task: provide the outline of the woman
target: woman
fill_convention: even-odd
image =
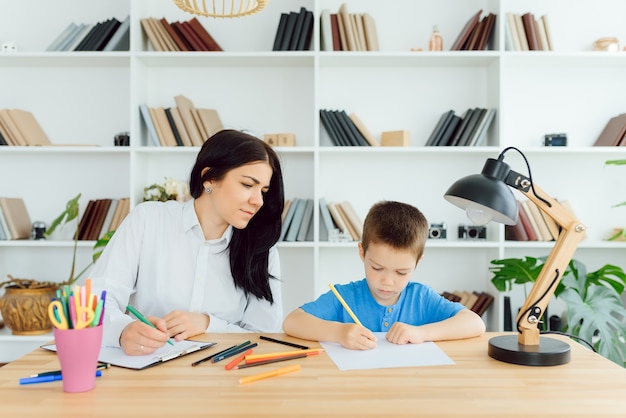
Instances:
[[[94,286],[107,291],[104,327],[104,344],[119,345],[128,355],[143,355],[151,353],[163,345],[172,337],[179,341],[204,332],[280,332],[283,317],[280,280],[280,266],[276,243],[279,239],[284,198],[282,173],[278,156],[271,147],[255,137],[233,130],[223,130],[204,142],[190,176],[190,191],[193,199],[187,202],[145,202],[136,206],[113,236],[91,274]],[[157,328],[153,328],[124,313],[129,304],[145,315]]]

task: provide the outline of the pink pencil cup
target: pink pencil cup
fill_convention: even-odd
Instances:
[[[54,332],[56,348],[61,368],[63,388],[64,392],[84,392],[92,390],[95,386],[97,365],[101,347],[103,331],[103,325],[80,329],[75,329],[61,330],[54,327]]]

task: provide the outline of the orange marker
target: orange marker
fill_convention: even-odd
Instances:
[[[289,366],[282,368],[276,369],[272,371],[267,372],[249,376],[240,378],[239,381],[240,384],[244,384],[254,382],[263,379],[278,376],[292,372],[299,371],[301,367],[300,363],[295,365]]]
[[[269,361],[281,359],[286,360],[294,358],[299,358],[306,357],[319,354],[325,351],[322,349],[308,352],[301,353],[303,352],[291,354],[278,356],[272,355],[265,355],[261,354],[257,355],[249,356],[246,357],[246,364],[250,364]]]
[[[251,355],[246,356],[246,362],[262,360],[266,360],[274,358],[295,355],[312,353],[317,354],[324,352],[324,349],[318,348],[319,349],[297,350],[288,351]]]
[[[253,351],[253,349],[249,349],[241,355],[230,362],[226,365],[225,366],[225,370],[230,370],[242,361],[243,361],[246,356],[246,355],[250,355]]]

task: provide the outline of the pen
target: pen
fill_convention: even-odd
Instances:
[[[272,342],[289,346],[296,348],[305,349],[309,349],[309,347],[302,345],[297,344],[268,337],[264,336],[260,336],[260,339]]]
[[[246,356],[246,362],[265,360],[293,355],[305,354],[310,353],[318,354],[324,352],[324,349],[319,349],[297,350],[269,353],[250,355]]]
[[[262,373],[255,375],[240,378],[239,381],[240,384],[244,384],[249,383],[263,379],[271,377],[278,376],[288,373],[293,372],[300,370],[301,366],[299,363],[295,365],[289,366],[264,373]]]
[[[236,346],[237,345],[230,347],[217,353],[215,353],[197,361],[191,364],[192,367],[194,367],[202,363],[210,360],[216,356],[227,352],[235,348]]]
[[[252,367],[279,362],[291,360],[293,359],[304,358],[308,356],[305,352],[301,354],[295,355],[290,356],[280,357],[264,360],[250,363],[246,362],[245,364],[239,365],[234,366],[234,369],[242,369]]]
[[[259,343],[252,343],[254,344],[249,344],[243,347],[233,349],[227,352],[215,357],[210,361],[214,363],[215,363],[225,359],[241,353],[247,350],[248,349],[256,347]]]
[[[362,326],[362,324],[361,323],[353,312],[342,297],[335,288],[333,284],[329,284],[329,286],[331,290],[348,313],[354,321],[357,324]]]
[[[61,370],[55,370],[53,371],[49,371],[36,374],[28,376],[31,378],[47,376],[61,374]],[[102,370],[107,369],[111,366],[110,365],[109,363],[100,363],[96,368],[96,370]]]
[[[141,313],[131,306],[127,304],[127,310],[130,312],[135,316],[142,322],[150,326],[151,327],[156,329],[156,326],[146,319]],[[168,344],[173,345],[174,345],[172,341],[168,339]]]
[[[25,384],[29,384],[42,383],[62,380],[62,374],[53,374],[37,377],[19,378],[19,384],[23,385]],[[102,374],[102,370],[96,370],[96,377],[100,377]]]
[[[244,360],[245,356],[251,354],[253,351],[253,349],[249,349],[246,351],[241,355],[230,362],[226,365],[225,366],[225,370],[230,370],[242,361]]]

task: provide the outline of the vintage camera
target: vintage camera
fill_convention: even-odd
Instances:
[[[441,223],[437,224],[430,224],[428,238],[431,239],[446,239],[447,236],[446,225],[445,223]]]
[[[558,134],[546,134],[544,138],[544,146],[567,146],[567,135],[564,133],[560,133]]]
[[[473,240],[478,239],[486,239],[486,226],[474,226],[458,225],[458,238],[461,239]]]

